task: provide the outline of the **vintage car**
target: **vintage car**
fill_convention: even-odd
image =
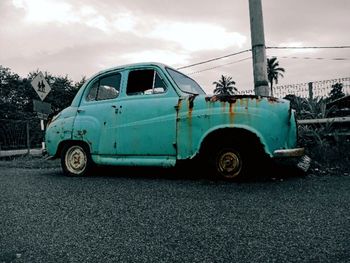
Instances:
[[[55,116],[47,127],[45,137],[47,152],[50,158],[60,158],[64,174],[70,176],[82,176],[88,174],[94,165],[131,166],[154,166],[171,167],[184,160],[200,159],[200,165],[210,168],[213,173],[227,179],[235,179],[246,175],[255,168],[263,169],[265,158],[303,157],[304,148],[296,148],[297,138],[297,131],[295,115],[288,100],[250,95],[211,95],[207,95],[193,79],[172,68],[160,63],[140,63],[112,68],[98,73],[88,80],[78,92],[70,106]]]

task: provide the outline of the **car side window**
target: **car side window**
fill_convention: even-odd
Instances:
[[[97,97],[97,92],[99,83],[97,80],[92,86],[90,89],[90,90],[87,96],[86,95],[86,100],[89,101],[95,101]]]
[[[112,99],[118,97],[120,90],[121,78],[121,74],[117,73],[117,74],[110,75],[103,77],[99,78],[92,86],[86,98],[87,101],[96,101]]]
[[[148,70],[139,70],[131,71],[129,74],[126,92],[128,96],[129,95],[146,95],[163,93],[166,91],[166,87],[164,82],[156,71],[154,70],[146,69]]]

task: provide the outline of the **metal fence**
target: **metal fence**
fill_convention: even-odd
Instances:
[[[333,85],[340,82],[343,86],[342,90],[346,95],[350,95],[350,77],[345,78],[341,78],[328,80],[317,81],[305,83],[294,84],[286,85],[282,85],[273,87],[273,91],[274,97],[282,98],[290,94],[295,95],[299,97],[305,98],[316,97],[324,97],[328,96],[331,90]],[[238,93],[242,95],[254,94],[254,90],[243,90]]]
[[[36,118],[32,118],[34,119],[24,120],[0,119],[0,150],[26,149],[35,148],[40,148],[44,137],[43,131],[41,131],[40,120]]]

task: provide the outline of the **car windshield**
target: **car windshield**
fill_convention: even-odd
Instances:
[[[185,75],[175,70],[168,68],[166,69],[174,81],[181,90],[182,91],[186,93],[197,94],[205,94],[205,93],[201,87],[192,79]]]

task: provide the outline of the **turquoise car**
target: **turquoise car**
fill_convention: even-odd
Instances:
[[[45,140],[48,155],[53,158],[60,158],[64,174],[70,176],[82,176],[88,174],[94,165],[131,166],[150,166],[173,167],[180,161],[198,159],[201,165],[212,169],[213,174],[229,179],[234,179],[247,175],[252,168],[262,165],[266,157],[277,158],[294,157],[303,157],[304,148],[296,148],[297,138],[297,131],[295,115],[288,100],[250,95],[207,95],[194,80],[170,67],[159,63],[141,63],[112,68],[98,73],[88,80],[78,92],[71,105],[54,117],[46,129]]]

